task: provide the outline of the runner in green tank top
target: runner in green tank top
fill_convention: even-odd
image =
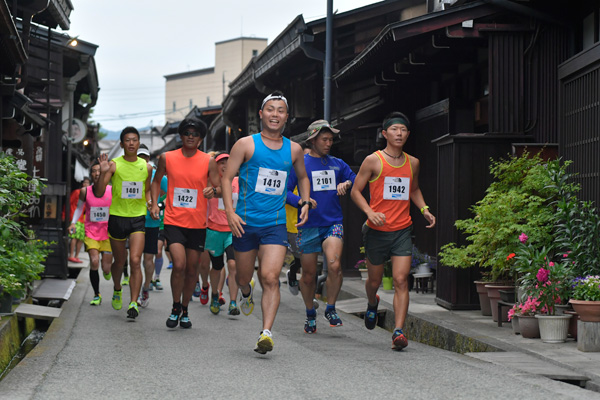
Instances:
[[[142,283],[141,258],[145,242],[145,215],[151,204],[150,189],[152,168],[145,160],[138,158],[137,153],[140,143],[139,133],[135,127],[126,127],[120,134],[120,144],[124,151],[124,155],[109,161],[107,154],[102,154],[99,159],[101,172],[98,185],[94,185],[94,194],[99,197],[103,196],[106,186],[112,180],[113,190],[112,203],[109,210],[108,232],[114,257],[114,261],[111,268],[114,285],[114,292],[112,302],[113,308],[119,311],[122,307],[122,295],[121,278],[127,255],[126,240],[129,236],[130,269],[131,267],[130,288],[131,298],[127,313],[128,318],[135,319],[139,314],[137,301]]]

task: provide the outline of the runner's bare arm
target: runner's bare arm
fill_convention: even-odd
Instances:
[[[419,186],[419,182],[418,178],[420,170],[420,163],[418,159],[411,156],[410,159],[411,163],[411,167],[413,171],[413,184],[411,185],[410,200],[414,203],[416,207],[423,211],[423,217],[430,223],[425,228],[433,228],[436,223],[436,219],[434,215],[429,211],[429,208],[423,208],[427,205],[425,201],[422,193]]]
[[[366,215],[369,221],[376,226],[381,226],[385,224],[385,215],[382,213],[377,213],[373,211],[362,194],[363,189],[365,188],[369,180],[370,180],[379,173],[380,166],[380,162],[376,155],[370,154],[363,162],[357,175],[351,190],[351,197],[354,202]]]
[[[159,218],[159,213],[158,200],[160,192],[160,184],[164,175],[166,171],[166,164],[164,158],[164,153],[158,157],[158,164],[154,179],[151,185],[151,200],[152,202],[150,212],[151,217],[156,220]]]
[[[93,186],[93,190],[96,197],[101,197],[104,195],[106,187],[116,170],[116,164],[112,161],[108,161],[108,155],[104,153],[105,154],[101,154],[98,160],[100,164],[100,169],[101,173],[98,182],[98,184]]]
[[[147,163],[146,165],[147,169],[148,176],[147,176],[145,184],[145,194],[147,210],[150,210],[153,203],[151,196],[152,173],[153,168],[151,164]]]

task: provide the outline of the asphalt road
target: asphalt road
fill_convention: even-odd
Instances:
[[[343,327],[330,328],[322,316],[323,306],[319,309],[318,334],[310,335],[303,333],[304,308],[301,298],[292,296],[284,283],[281,288],[282,300],[273,331],[275,346],[273,352],[260,356],[253,349],[261,328],[260,289],[257,284],[255,312],[249,316],[229,317],[223,305],[221,314],[215,316],[196,299],[190,306],[191,329],[169,329],[164,325],[170,311],[169,270],[162,273],[165,290],[151,292],[150,304],[134,322],[127,320],[125,308],[116,312],[110,305],[112,285],[101,278],[101,289],[105,300],[99,308],[88,305],[93,293],[86,277],[80,277],[72,298],[64,308],[63,316],[55,322],[46,336],[33,352],[0,383],[0,399],[155,399],[172,398],[251,399],[342,398],[346,399],[395,398],[421,399],[524,398],[528,399],[571,398],[598,398],[598,394],[567,384],[503,368],[464,356],[413,342],[402,352],[391,351],[391,333],[378,327],[372,331],[365,330],[362,319],[342,313]],[[129,299],[128,292],[124,297],[124,305]]]

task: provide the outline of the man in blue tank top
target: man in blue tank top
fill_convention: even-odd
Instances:
[[[243,314],[249,315],[254,309],[252,294],[254,284],[253,277],[255,261],[258,255],[259,263],[258,275],[263,291],[261,305],[263,316],[263,329],[254,350],[262,355],[273,349],[272,328],[280,301],[279,278],[287,248],[287,235],[285,205],[287,189],[287,180],[293,166],[298,180],[298,187],[302,198],[298,226],[303,225],[308,219],[310,185],[304,165],[303,152],[299,144],[291,142],[281,134],[289,115],[287,100],[280,92],[275,92],[264,98],[259,114],[262,124],[262,132],[238,140],[231,150],[227,168],[222,180],[223,199],[229,225],[232,231],[237,269],[236,280],[240,289],[239,305]],[[232,181],[239,170],[239,196],[237,206],[234,211],[232,200]]]

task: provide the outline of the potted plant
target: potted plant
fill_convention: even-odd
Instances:
[[[524,231],[535,232],[536,240],[542,243],[551,243],[552,235],[554,211],[552,204],[556,200],[557,190],[552,184],[546,165],[557,161],[545,161],[538,155],[525,154],[521,157],[510,156],[506,159],[491,162],[490,171],[495,180],[487,189],[485,197],[472,207],[473,218],[455,221],[456,228],[465,234],[467,244],[460,246],[455,243],[450,243],[442,246],[438,261],[444,265],[459,268],[479,267],[490,272],[484,278],[490,282],[514,283],[514,260],[506,256],[514,253],[514,238]]]
[[[393,271],[391,258],[384,263],[384,272],[382,280],[383,289],[386,290],[393,290]]]
[[[508,317],[510,320],[517,319],[521,336],[525,338],[540,338],[539,324],[535,316],[539,308],[539,300],[536,298],[530,296],[522,302],[516,303],[508,312]]]
[[[556,305],[562,303],[562,299],[567,296],[569,284],[568,270],[565,265],[565,262],[559,262],[547,261],[547,268],[540,267],[536,276],[538,282],[533,290],[537,293],[540,304],[540,313],[536,315],[539,323],[540,333],[542,341],[548,343],[560,343],[565,341],[568,335],[569,321],[572,315],[556,313]]]
[[[361,276],[362,280],[366,280],[368,276],[368,271],[366,263],[366,259],[360,259],[362,260],[358,260],[354,267],[356,269],[358,269],[361,274]]]
[[[574,280],[572,288],[573,288],[570,302],[582,321],[587,322],[600,322],[600,276],[596,275],[589,275],[584,277],[579,277]]]
[[[12,312],[12,302],[14,294],[20,295],[22,291],[22,285],[17,279],[14,274],[10,274],[0,273],[0,314],[6,314]]]

